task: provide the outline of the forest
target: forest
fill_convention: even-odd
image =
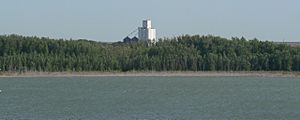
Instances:
[[[268,41],[262,41],[255,39],[248,40],[244,38],[240,38],[234,37],[230,39],[217,36],[208,35],[204,36],[198,35],[184,35],[173,38],[165,38],[161,39],[155,44],[150,45],[145,42],[125,43],[121,42],[109,43],[100,42],[85,40],[77,40],[53,39],[42,37],[28,37],[17,35],[2,35],[0,38],[0,71],[5,72],[53,72],[74,71],[78,72],[85,71],[99,71],[108,72],[115,71],[119,72],[136,71],[300,71],[300,46],[292,46],[285,44],[280,44]]]

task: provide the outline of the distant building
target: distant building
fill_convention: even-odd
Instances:
[[[152,25],[151,20],[143,20],[142,25],[142,27],[139,27],[138,30],[138,36],[139,40],[150,40],[151,43],[155,43],[156,39],[156,29],[152,28]]]
[[[142,27],[139,27],[132,32],[125,38],[123,40],[124,43],[132,43],[140,41],[138,40],[143,41],[150,41],[150,43],[155,43],[156,41],[156,29],[152,28],[151,21],[152,20],[143,20],[142,25]],[[128,36],[132,36],[135,35],[133,34],[138,35],[138,37],[134,36],[135,37],[131,38]]]
[[[127,36],[127,37],[123,39],[123,42],[126,43],[131,43],[138,42],[140,40],[136,37],[131,38]]]
[[[124,41],[122,42],[126,43],[130,43],[131,41],[131,37],[130,39],[128,36],[122,40]]]
[[[138,42],[139,39],[136,37],[134,37],[130,40],[133,42]]]

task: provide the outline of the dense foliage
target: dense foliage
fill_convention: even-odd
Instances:
[[[30,71],[115,71],[217,71],[300,71],[300,47],[291,46],[283,44],[278,44],[271,42],[264,42],[257,40],[247,40],[243,38],[233,38],[230,40],[224,38],[212,36],[201,36],[197,35],[193,36],[186,35],[170,39],[162,39],[154,45],[149,45],[143,42],[127,44],[123,43],[102,43],[93,41],[81,40],[57,40],[46,38],[30,37],[26,37],[15,35],[0,36],[0,67],[1,71],[15,71],[19,72]]]

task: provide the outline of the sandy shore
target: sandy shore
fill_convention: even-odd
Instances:
[[[230,76],[237,77],[242,76],[263,77],[300,77],[300,72],[292,72],[272,71],[230,71],[232,72],[224,71],[212,71],[202,72],[204,71],[198,72],[169,72],[155,72],[149,71],[151,72],[36,72],[16,73],[10,72],[0,73],[0,77],[96,77],[117,76],[167,76],[165,77],[171,76],[169,77],[175,76],[179,76],[209,77],[220,77],[225,76],[223,77]]]

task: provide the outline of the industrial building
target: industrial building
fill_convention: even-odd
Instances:
[[[139,27],[138,30],[138,38],[141,40],[150,40],[151,43],[155,43],[156,37],[156,29],[152,28],[152,25],[151,20],[143,20],[142,27]]]
[[[147,19],[149,20],[143,20],[142,23],[142,27],[139,27],[132,32],[125,38],[123,40],[124,43],[131,43],[139,41],[149,41],[151,43],[155,43],[156,41],[156,29],[152,28],[152,24],[151,20]],[[138,33],[138,37],[134,36],[131,40],[130,36],[134,34]]]

